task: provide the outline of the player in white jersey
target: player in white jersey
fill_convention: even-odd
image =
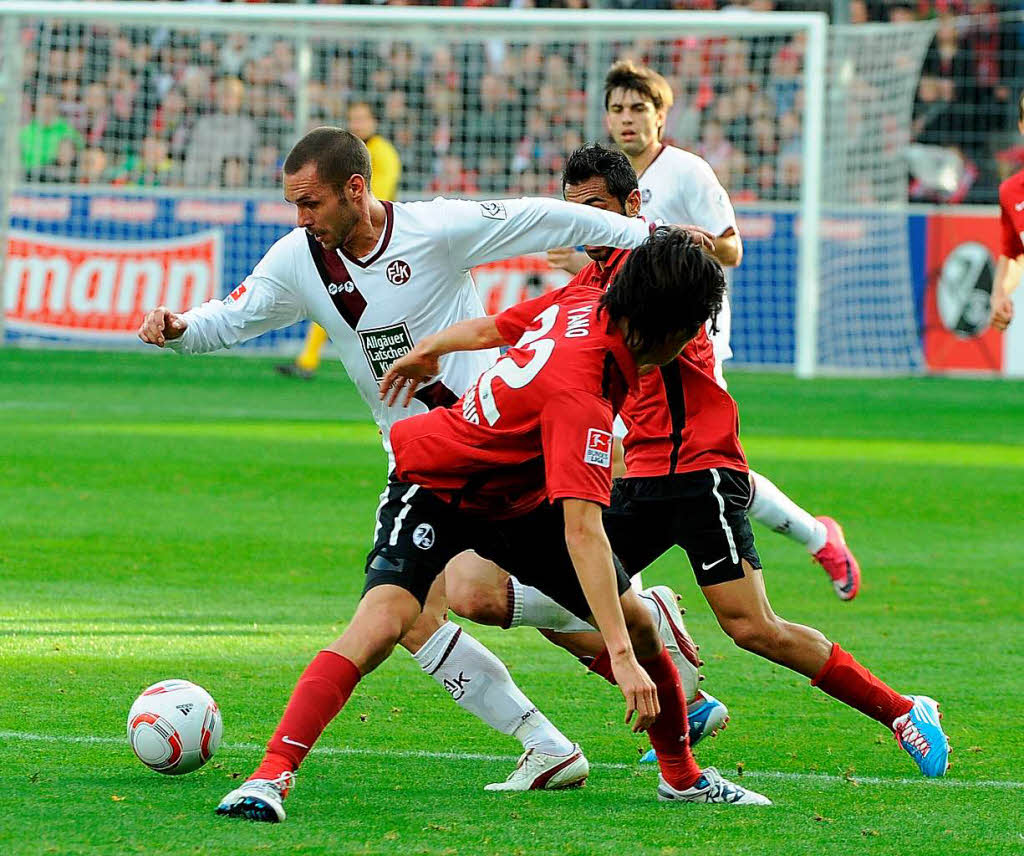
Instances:
[[[651,222],[694,223],[715,235],[715,254],[725,268],[737,266],[742,258],[742,243],[731,201],[709,164],[696,154],[660,142],[666,116],[673,103],[673,92],[663,77],[652,70],[626,61],[614,64],[605,77],[606,125],[616,145],[626,154],[637,173],[643,214]],[[847,545],[841,527],[832,517],[814,516],[795,503],[767,478],[751,469],[752,498],[749,513],[754,519],[804,545],[815,561],[825,569],[839,598],[850,601],[860,589],[860,567]],[[716,377],[724,389],[723,362],[731,357],[729,300],[725,301],[717,320],[718,332],[709,330],[716,358]],[[575,273],[588,261],[584,254],[562,249],[548,254],[553,264]]]
[[[448,200],[402,204],[377,201],[369,190],[370,166],[365,144],[338,128],[317,128],[298,142],[284,164],[285,199],[297,206],[297,228],[274,244],[250,275],[229,296],[176,315],[162,306],[147,313],[138,333],[144,342],[186,353],[203,353],[231,346],[306,318],[323,325],[340,349],[343,364],[373,412],[390,459],[389,428],[398,419],[455,401],[492,360],[493,353],[455,354],[442,360],[440,373],[409,408],[387,407],[378,400],[378,385],[393,360],[410,350],[420,339],[455,322],[484,315],[469,270],[476,265],[544,250],[554,244],[588,244],[635,248],[649,236],[650,228],[640,220],[546,198],[479,202]],[[283,802],[298,767],[322,731],[344,705],[358,680],[384,661],[399,638],[414,653],[422,668],[442,683],[456,701],[495,728],[520,739],[526,752],[520,765],[530,772],[526,787],[563,787],[580,783],[588,773],[586,758],[518,690],[500,661],[447,618],[442,589],[414,593],[380,581],[389,574],[402,575],[374,550],[367,559],[367,573],[375,575],[345,633],[315,658],[299,680],[262,763],[246,783],[223,799],[219,813],[270,821],[284,820]],[[411,537],[416,546],[428,551],[433,535],[401,532],[402,515],[384,520],[381,515],[389,493],[386,487],[378,513],[375,541]]]

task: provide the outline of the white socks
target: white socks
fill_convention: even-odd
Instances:
[[[562,632],[588,632],[596,629],[577,617],[536,588],[522,584],[516,577],[510,576],[510,581],[513,588],[513,606],[509,627],[525,626]]]
[[[762,524],[803,544],[811,554],[815,553],[825,546],[827,538],[827,531],[824,525],[808,512],[797,505],[777,488],[778,487],[761,474],[750,471],[753,493],[753,498],[749,510],[749,515]]]
[[[439,628],[414,656],[423,670],[441,684],[460,706],[502,733],[515,736],[525,748],[555,755],[569,754],[574,746],[532,703],[517,687],[503,663],[491,652],[456,624],[448,621]]]

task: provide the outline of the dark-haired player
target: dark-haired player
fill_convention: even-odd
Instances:
[[[615,412],[638,385],[640,373],[671,361],[719,309],[726,284],[720,265],[683,231],[660,230],[631,254],[607,289],[583,283],[521,304],[495,317],[464,321],[426,339],[392,366],[380,387],[385,401],[410,400],[419,384],[435,376],[443,359],[453,352],[509,344],[512,348],[477,380],[455,406],[398,422],[391,431],[397,469],[383,516],[396,522],[391,538],[378,538],[367,586],[389,588],[412,609],[415,599],[456,555],[470,549],[542,591],[573,614],[600,629],[598,656],[627,700],[626,722],[637,712],[637,728],[647,729],[661,769],[658,796],[666,800],[739,804],[770,804],[769,800],[725,780],[713,769],[701,772],[689,749],[685,700],[678,673],[648,611],[615,563],[602,523],[602,507],[608,505],[611,489],[611,431]]]
[[[606,125],[617,147],[626,154],[638,177],[643,215],[651,222],[691,223],[707,230],[715,237],[715,255],[726,268],[738,265],[742,258],[742,243],[731,201],[709,164],[696,154],[661,142],[664,123],[674,100],[671,88],[661,75],[647,67],[621,61],[610,68],[604,81]],[[749,515],[764,525],[802,544],[828,575],[837,596],[844,601],[854,599],[860,587],[860,568],[837,521],[828,516],[815,517],[782,492],[772,481],[751,470],[752,494]],[[731,358],[729,301],[727,297],[715,331],[708,331],[716,359],[715,368],[717,381],[724,387],[723,363]],[[575,274],[586,262],[586,258],[556,250],[553,261]]]
[[[229,296],[176,315],[163,306],[148,312],[138,331],[142,341],[186,353],[203,353],[233,346],[266,332],[309,318],[324,327],[340,351],[342,362],[380,427],[385,450],[390,457],[390,430],[398,419],[453,402],[493,360],[494,352],[455,355],[445,360],[435,381],[419,390],[410,410],[390,407],[378,400],[377,387],[392,360],[410,350],[420,339],[455,322],[484,314],[469,269],[488,262],[541,251],[557,243],[597,242],[636,247],[650,234],[646,223],[546,198],[477,202],[441,199],[405,204],[376,200],[370,189],[372,174],[367,146],[353,134],[339,128],[321,127],[306,134],[292,149],[284,164],[284,195],[297,209],[297,228],[275,243],[246,279]],[[498,658],[447,618],[442,590],[417,623],[419,612],[377,613],[377,628],[389,640],[398,629],[423,670],[447,689],[462,679],[462,692],[451,694],[458,704],[503,733],[514,735],[542,766],[537,787],[560,785],[565,760],[577,759],[576,776],[586,777],[586,762],[576,747],[521,693]],[[379,665],[379,650],[347,635],[319,653],[300,678],[263,762],[251,778],[222,801],[220,812],[274,822],[285,818],[282,802],[299,764],[324,726],[337,714],[357,679]],[[360,610],[380,607],[372,597]],[[383,530],[379,514],[375,532]]]
[[[715,380],[715,358],[706,330],[701,329],[674,360],[642,376],[620,412],[628,428],[624,441],[628,476],[617,481],[604,522],[612,548],[630,577],[640,572],[675,544],[685,549],[700,587],[724,631],[741,647],[811,678],[813,685],[889,728],[926,776],[941,776],[947,771],[948,743],[938,721],[937,703],[924,696],[901,696],[815,629],[784,620],[774,612],[765,592],[760,562],[746,512],[750,492],[747,463],[738,436],[737,404]],[[635,176],[622,154],[595,145],[576,150],[566,163],[562,187],[567,200],[635,216],[641,205]],[[455,561],[446,572],[446,586],[452,610],[477,622],[507,625],[509,615],[524,608],[517,598],[537,594],[511,583],[505,571],[468,555]],[[593,259],[563,291],[606,285],[633,256],[629,251],[589,246],[586,253]],[[600,657],[601,646],[596,634],[576,634],[560,640],[578,656],[596,657],[593,669],[610,680],[614,677]],[[687,283],[685,271],[679,273],[679,283]],[[534,578],[544,570],[532,568]]]

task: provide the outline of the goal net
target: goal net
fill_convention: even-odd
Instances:
[[[0,9],[4,38],[2,131],[8,147],[5,294],[8,341],[130,343],[142,309],[161,302],[178,309],[228,292],[242,280],[269,245],[295,222],[279,191],[281,162],[297,137],[316,124],[350,125],[364,103],[402,160],[398,199],[560,194],[559,171],[568,152],[587,140],[609,141],[603,124],[603,77],[613,61],[629,57],[665,75],[675,93],[663,140],[698,153],[710,163],[734,201],[744,245],[743,264],[732,274],[732,345],[736,363],[787,368],[904,370],[917,365],[902,203],[906,197],[905,147],[912,92],[927,36],[903,30],[897,37],[833,30],[827,73],[824,18],[805,14],[580,12],[374,8],[11,2]],[[496,310],[568,279],[540,258],[523,258],[474,272],[487,309]],[[302,326],[262,336],[247,349],[297,349]]]
[[[907,213],[908,187],[907,151],[911,138],[911,115],[923,58],[935,31],[932,24],[835,26],[829,36],[829,73],[826,88],[826,132],[821,193],[823,201],[815,353],[804,358],[814,371],[913,371],[923,367],[921,336],[911,284]]]

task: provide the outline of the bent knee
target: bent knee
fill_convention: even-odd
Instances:
[[[769,654],[777,650],[784,634],[781,621],[774,617],[743,618],[731,619],[722,622],[722,627],[738,647],[756,654]]]
[[[491,586],[483,586],[471,580],[448,580],[448,604],[450,609],[458,615],[480,624],[501,626],[507,623],[508,607],[507,595],[504,590],[500,591]]]

